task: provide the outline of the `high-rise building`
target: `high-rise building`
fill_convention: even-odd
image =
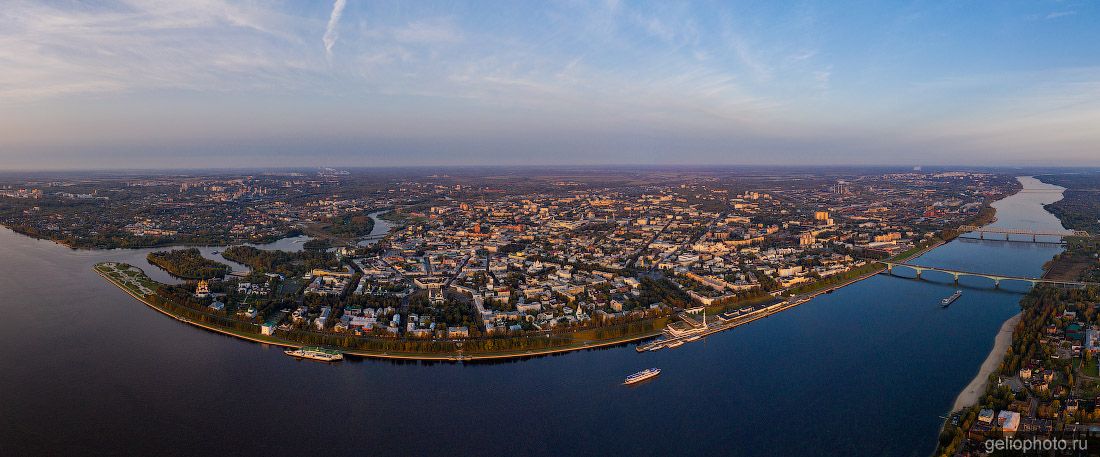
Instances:
[[[833,193],[840,195],[847,195],[851,193],[849,185],[846,181],[838,181],[837,185],[834,185],[832,189]]]

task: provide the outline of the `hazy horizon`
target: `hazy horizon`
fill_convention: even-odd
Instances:
[[[0,12],[0,140],[0,170],[71,170],[294,167],[725,165],[970,166],[1100,166],[1100,52],[1099,3],[1085,1],[884,3],[862,4],[823,3],[516,2],[237,2],[221,0],[121,1],[78,3],[17,1]]]
[[[838,165],[799,165],[721,164],[697,165],[630,164],[554,164],[550,165],[410,165],[388,166],[286,166],[270,167],[248,166],[226,167],[136,167],[34,168],[16,169],[0,168],[0,179],[47,179],[57,177],[105,178],[168,176],[227,176],[264,174],[277,175],[288,173],[314,174],[325,169],[356,174],[370,174],[422,176],[427,173],[460,176],[483,175],[489,173],[548,175],[563,173],[593,174],[617,172],[635,173],[674,172],[688,174],[727,173],[744,173],[751,176],[774,173],[807,173],[825,175],[834,174],[845,175],[871,171],[897,173],[913,171],[932,173],[955,172],[990,173],[1018,173],[1022,176],[1031,175],[1091,173],[1100,172],[1100,167],[1092,166],[991,166],[969,165],[927,165],[923,166],[842,164]]]

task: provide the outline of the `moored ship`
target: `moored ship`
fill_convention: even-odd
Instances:
[[[291,350],[285,350],[284,353],[293,357],[299,358],[303,358],[328,362],[333,361],[338,361],[343,359],[343,355],[338,351],[317,347],[303,347],[303,348]]]
[[[950,296],[945,298],[941,300],[941,307],[946,308],[955,301],[962,295],[962,290],[956,290],[956,292]]]
[[[651,368],[635,373],[627,377],[623,383],[627,385],[637,383],[654,377],[660,374],[661,370],[658,368]]]

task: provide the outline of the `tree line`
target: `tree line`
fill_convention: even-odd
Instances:
[[[299,276],[316,268],[339,268],[339,262],[333,253],[322,251],[309,251],[291,252],[275,250],[264,250],[249,246],[233,246],[226,249],[222,254],[226,259],[246,265],[255,271],[283,274],[285,276]]]
[[[190,248],[177,250],[152,252],[147,255],[148,262],[167,271],[174,276],[187,279],[206,279],[222,277],[229,273],[230,267],[226,265],[203,257],[197,248]]]

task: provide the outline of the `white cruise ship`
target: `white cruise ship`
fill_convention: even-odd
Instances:
[[[660,374],[661,370],[658,368],[651,368],[635,373],[627,377],[623,383],[627,385],[637,383],[654,377]]]
[[[299,358],[303,358],[322,361],[338,361],[343,359],[343,355],[338,351],[317,347],[303,347],[303,348],[292,350],[285,350],[284,353],[293,357]]]

